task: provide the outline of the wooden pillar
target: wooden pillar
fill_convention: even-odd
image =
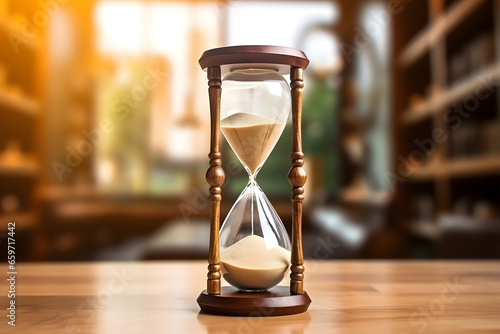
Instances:
[[[303,89],[304,85],[303,80],[303,69],[299,67],[291,67],[290,77],[291,83],[292,115],[293,141],[291,159],[291,168],[288,175],[288,180],[292,187],[292,201],[293,205],[292,224],[292,240],[290,286],[290,294],[303,294],[303,284],[304,274],[302,240],[302,205],[304,198],[304,187],[307,176],[303,167],[304,163],[304,155],[302,151],[301,125],[302,103]]]
[[[224,182],[225,176],[224,172],[221,166],[222,164],[220,149],[220,112],[221,90],[221,71],[218,65],[213,67],[208,67],[207,72],[209,91],[211,130],[211,141],[209,157],[209,162],[210,166],[206,175],[206,179],[210,187],[210,238],[207,281],[207,293],[210,295],[220,295],[221,285],[220,280],[221,276],[220,267],[220,255],[219,240],[220,218],[221,186]]]

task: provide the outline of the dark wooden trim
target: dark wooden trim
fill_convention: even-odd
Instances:
[[[204,291],[199,295],[197,300],[202,312],[213,314],[229,316],[271,316],[288,315],[300,313],[307,311],[311,301],[307,293],[296,295],[290,294],[288,287],[284,286],[278,286],[266,292],[241,292],[232,287],[223,287],[220,295],[211,295]]]
[[[199,64],[203,70],[212,66],[220,66],[232,64],[252,63],[278,64],[298,67],[304,69],[308,66],[309,61],[304,52],[292,48],[276,46],[254,45],[248,45],[244,46],[233,46],[217,48],[205,51],[199,60]]]

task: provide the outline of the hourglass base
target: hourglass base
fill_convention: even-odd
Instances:
[[[227,286],[221,288],[221,295],[208,295],[205,289],[200,295],[197,300],[202,312],[219,315],[232,316],[274,316],[298,314],[306,311],[311,303],[311,300],[306,292],[299,295],[291,295],[288,286],[277,286],[265,292],[242,292],[232,287]]]

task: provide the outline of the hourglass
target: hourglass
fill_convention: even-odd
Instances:
[[[207,180],[210,186],[210,241],[207,289],[200,294],[197,301],[203,312],[225,315],[255,315],[260,316],[293,314],[306,311],[311,301],[303,287],[304,272],[301,233],[303,192],[306,176],[303,166],[303,155],[301,147],[301,115],[303,80],[302,74],[309,62],[303,51],[288,48],[272,46],[232,46],[205,51],[199,61],[202,68],[207,71],[208,78],[211,120],[211,136],[210,167],[207,172]],[[293,136],[291,163],[288,179],[292,187],[292,243],[279,216],[257,183],[257,176],[281,135],[291,115]],[[227,215],[220,230],[220,213],[221,187],[224,181],[220,148],[220,135],[221,131],[248,174],[249,182]],[[278,286],[290,268],[290,286]],[[290,74],[291,89],[282,75]],[[221,288],[221,276],[229,285]]]

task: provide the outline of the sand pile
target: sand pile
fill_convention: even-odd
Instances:
[[[224,279],[233,286],[242,290],[266,290],[280,283],[290,265],[290,251],[278,246],[267,250],[265,241],[262,237],[253,235],[244,238],[221,252],[221,268]]]

